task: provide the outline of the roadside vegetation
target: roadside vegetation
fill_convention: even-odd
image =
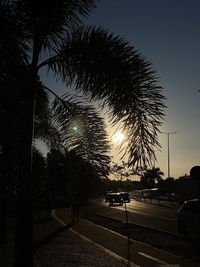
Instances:
[[[0,85],[1,89],[0,96],[1,135],[0,152],[0,185],[2,204],[8,199],[8,194],[14,192],[16,202],[15,267],[24,266],[33,267],[32,247],[33,237],[33,193],[38,199],[38,194],[48,191],[50,204],[54,196],[51,183],[56,177],[51,177],[50,172],[43,173],[44,159],[35,151],[37,155],[32,157],[34,140],[40,138],[46,142],[50,149],[50,153],[45,164],[49,163],[47,170],[54,165],[52,158],[59,151],[68,167],[64,166],[63,173],[67,173],[66,180],[70,181],[67,185],[74,185],[74,201],[75,213],[79,209],[81,201],[79,193],[83,189],[84,195],[93,190],[92,182],[107,177],[110,158],[108,154],[109,146],[103,120],[92,104],[100,103],[98,108],[107,108],[111,124],[121,123],[121,127],[129,138],[123,153],[128,155],[128,164],[134,169],[152,164],[155,160],[155,149],[159,147],[158,133],[164,117],[165,99],[155,71],[150,63],[138,52],[136,48],[123,38],[99,26],[84,26],[83,21],[96,6],[94,0],[82,1],[83,0],[55,1],[0,0],[0,32],[1,36],[0,47]],[[86,97],[90,105],[86,107],[84,97],[82,103],[75,103],[70,96],[66,95],[62,97],[56,95],[56,88],[47,88],[41,77],[41,72],[48,74],[66,86],[66,92],[73,91]],[[41,170],[43,180],[38,188],[39,175],[36,170],[32,174],[33,158],[35,163]],[[55,95],[54,105],[49,106],[48,94]],[[56,190],[61,190],[56,178]],[[26,214],[26,224],[24,224],[24,214]]]

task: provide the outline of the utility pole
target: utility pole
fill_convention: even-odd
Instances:
[[[170,134],[175,134],[178,132],[160,132],[163,134],[167,134],[167,140],[168,154],[168,179],[170,176],[170,137],[169,139]]]

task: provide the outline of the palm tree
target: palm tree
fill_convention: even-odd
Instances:
[[[54,101],[52,110],[53,116],[53,121],[59,130],[60,135],[63,147],[69,152],[73,152],[79,157],[88,163],[92,165],[99,177],[103,178],[107,178],[109,169],[110,159],[108,155],[110,148],[108,137],[105,129],[106,127],[102,118],[98,113],[96,109],[92,106],[77,100],[69,95],[66,95],[60,99]]]
[[[75,187],[80,189],[78,194],[73,194],[81,197],[78,202],[74,201],[72,206],[73,212],[78,217],[80,210],[91,194],[85,190],[81,190],[85,182],[85,187],[89,192],[91,189],[90,182],[94,181],[94,176],[97,180],[101,180],[107,178],[109,171],[110,158],[108,154],[110,147],[103,119],[98,114],[96,109],[84,101],[84,103],[77,97],[66,94],[64,96],[60,97],[41,83],[38,83],[37,95],[36,98],[34,122],[35,127],[34,134],[34,139],[40,139],[45,142],[51,152],[47,157],[47,163],[51,162],[51,166],[56,166],[56,157],[57,159],[57,164],[62,165],[55,170],[53,169],[48,172],[48,189],[50,189],[48,194],[49,198],[53,200],[54,191],[58,188],[65,190],[64,182],[65,184],[70,172],[71,182],[67,184],[71,192]],[[85,164],[80,165],[78,169],[83,168],[79,172],[80,175],[75,175],[77,167],[73,168],[69,168],[66,164],[72,166],[78,161]],[[66,156],[74,154],[77,155],[70,161],[62,161]],[[49,103],[49,91],[55,98],[51,105]],[[34,147],[33,160],[35,155],[39,155],[37,151]],[[76,183],[82,184],[82,186],[71,186]],[[60,171],[63,177],[59,180],[59,175]],[[53,156],[49,162],[50,156],[51,154]],[[54,156],[56,155],[61,155],[58,157]],[[44,184],[43,180],[40,184]],[[74,204],[79,202],[79,205]]]
[[[61,139],[61,143],[64,149],[62,149],[63,156],[65,160],[63,164],[63,169],[65,173],[65,181],[67,184],[67,191],[72,193],[73,202],[71,206],[73,217],[78,218],[81,209],[91,196],[92,185],[95,180],[99,182],[104,179],[108,178],[110,162],[110,157],[108,154],[110,147],[105,125],[104,121],[93,106],[87,104],[67,94],[61,98],[57,96],[52,105],[52,121],[57,128]],[[50,176],[53,176],[51,171]]]
[[[33,141],[34,143],[37,139],[41,140],[47,145],[49,149],[60,149],[62,148],[60,134],[58,130],[54,124],[52,118],[52,112],[50,106],[49,94],[47,91],[45,86],[40,82],[39,81],[37,88],[37,92],[35,104],[34,123],[34,132]]]
[[[88,97],[90,101],[100,100],[102,107],[107,106],[110,112],[112,123],[121,122],[126,133],[129,137],[128,146],[124,153],[129,153],[129,164],[136,167],[150,164],[155,157],[154,148],[159,145],[157,133],[163,117],[164,99],[154,71],[150,63],[145,60],[134,47],[122,38],[110,33],[100,27],[84,27],[80,18],[87,16],[95,7],[95,0],[63,0],[56,1],[0,0],[0,19],[1,27],[0,32],[1,36],[0,51],[1,55],[0,68],[0,82],[5,94],[6,87],[12,88],[18,95],[20,99],[19,103],[20,117],[19,123],[20,141],[19,149],[20,153],[19,169],[18,204],[16,246],[15,266],[32,266],[31,242],[32,238],[31,183],[31,148],[33,135],[34,107],[39,71],[43,67],[53,71],[56,77],[64,82],[68,86],[74,86],[74,89],[81,92]],[[26,224],[24,224],[24,214],[26,214]],[[17,233],[24,232],[23,237]]]
[[[44,194],[46,188],[45,188],[47,183],[46,166],[46,162],[45,158],[42,154],[38,149],[34,147],[33,150],[33,162],[32,167],[33,171],[32,188],[32,194],[34,198],[35,202],[36,201],[38,200],[38,196],[40,196],[43,194]]]
[[[147,169],[141,177],[140,181],[141,185],[144,189],[150,188],[154,188],[162,179],[162,176],[165,174],[159,169],[161,168],[155,167],[157,168],[153,167],[152,169]]]

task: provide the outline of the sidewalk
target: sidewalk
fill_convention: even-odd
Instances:
[[[86,267],[84,266],[93,267],[125,267],[125,265],[107,253],[97,246],[94,245],[94,243],[82,238],[75,232],[69,228],[64,227],[60,222],[54,218],[42,223],[34,223],[34,267]],[[8,225],[8,238],[9,242],[4,246],[0,247],[0,267],[14,267],[14,223]],[[65,216],[65,222],[69,222],[69,212],[65,209],[63,212]]]
[[[56,211],[56,216],[58,220],[53,219],[43,223],[34,224],[34,239],[35,243],[34,250],[34,267],[109,267],[123,267],[127,266],[126,262],[127,254],[127,238],[83,219],[71,228],[67,228],[63,225],[69,222],[69,212],[65,209],[60,209]],[[142,243],[131,240],[130,245],[130,267],[200,267],[200,265],[194,262],[186,260],[175,255],[158,250]],[[0,267],[13,267],[13,246],[0,247]],[[11,237],[15,230],[11,228],[9,232]]]
[[[41,247],[35,250],[34,255],[34,266],[37,267],[86,267],[84,266],[93,267],[107,267],[105,266],[114,267],[125,267],[125,265],[103,251],[92,243],[82,238],[78,235],[69,229],[66,229],[61,233],[56,236],[52,241]]]
[[[130,244],[129,256],[130,262],[129,266],[139,267],[200,267],[200,264],[183,258],[175,255],[152,247],[143,243],[132,240],[131,239]],[[80,222],[73,226],[73,228],[75,231],[83,236],[85,236],[94,242],[94,243],[99,245],[106,249],[107,252],[113,255],[120,255],[118,256],[126,262],[127,256],[127,246],[128,242],[126,237],[111,231],[105,228],[90,222],[90,221],[81,218]],[[63,209],[57,211],[56,215],[64,221],[66,220],[65,213]],[[104,266],[109,266],[108,264]]]
[[[61,219],[55,217],[58,224],[59,222],[59,228],[55,227],[54,233],[49,234],[47,238],[45,236],[41,239],[41,233],[44,229],[48,229],[46,225],[38,225],[35,229],[35,234],[37,233],[38,237],[36,238],[36,248],[34,252],[34,267],[86,267],[84,266],[93,267],[125,267],[125,265],[119,258],[117,259],[107,253],[92,242],[81,236],[77,232],[70,228],[66,228],[66,223],[69,223],[70,219],[69,211],[66,209],[62,209],[60,213],[61,217],[63,217],[64,221],[60,220]],[[38,239],[39,235],[40,239]]]

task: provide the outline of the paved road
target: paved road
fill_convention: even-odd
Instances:
[[[176,218],[176,214],[178,207],[176,206],[168,207],[155,205],[147,203],[139,202],[131,199],[131,202],[126,204],[127,209],[128,213],[129,222],[159,230],[169,232],[174,234],[178,234],[177,229]],[[102,199],[97,201],[98,209],[98,213],[102,214],[109,217],[122,220],[125,220],[125,209],[124,205],[122,206],[110,206]]]
[[[130,241],[129,260],[129,267],[200,267],[200,264],[194,262],[175,255],[170,253],[167,253],[161,250],[156,249],[150,246],[143,243],[132,240]],[[80,222],[73,226],[73,230],[84,238],[86,238],[95,243],[93,245],[98,245],[108,253],[120,259],[127,260],[127,246],[128,242],[127,238],[121,235],[88,221],[84,219],[80,219]],[[56,213],[58,217],[62,219],[64,222],[69,219],[65,218],[66,214],[65,210],[58,210]]]

